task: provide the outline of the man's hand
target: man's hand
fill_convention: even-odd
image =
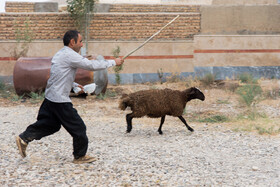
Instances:
[[[96,58],[96,56],[94,55],[88,55],[85,57],[89,60],[95,60]]]
[[[82,85],[78,85],[79,88],[81,88],[81,91],[77,93],[79,94],[77,95],[84,93],[84,89]]]
[[[114,59],[116,63],[116,66],[121,66],[124,62],[125,61],[121,58],[116,58]]]

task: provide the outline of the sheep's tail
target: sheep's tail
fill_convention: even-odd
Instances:
[[[128,101],[130,100],[129,96],[127,94],[123,94],[119,103],[119,107],[121,110],[125,110],[126,109],[128,105]]]

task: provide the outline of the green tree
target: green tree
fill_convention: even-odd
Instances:
[[[75,25],[85,38],[84,38],[86,45],[86,53],[88,50],[88,44],[89,28],[91,20],[94,10],[95,0],[67,0],[67,10],[70,14],[70,15],[75,22]]]

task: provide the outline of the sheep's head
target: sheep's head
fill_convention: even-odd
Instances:
[[[192,88],[187,89],[188,101],[189,101],[193,99],[198,99],[202,101],[206,100],[205,99],[205,96],[204,95],[199,89],[195,87],[190,87]]]

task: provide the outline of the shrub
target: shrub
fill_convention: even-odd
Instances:
[[[34,93],[36,92],[32,92],[26,95],[29,96],[31,98],[30,102],[33,103],[37,103],[41,101],[45,98],[45,93],[44,92]]]
[[[170,73],[172,74],[166,78],[167,80],[167,82],[172,83],[179,82],[181,80],[180,77],[180,73],[178,72],[172,72],[174,73]]]
[[[254,110],[249,111],[247,114],[247,118],[250,120],[256,120],[258,118],[267,118],[266,114],[264,113],[260,113],[254,109]]]
[[[210,86],[211,85],[215,82],[216,76],[217,75],[210,73],[206,73],[204,77],[199,78],[199,80],[202,84],[202,85],[206,86]]]
[[[20,95],[14,94],[13,93],[10,97],[11,100],[14,101],[18,101],[23,99],[24,95],[18,96]]]
[[[238,87],[240,86],[238,82],[227,82],[225,85],[225,89],[231,92],[235,93]]]
[[[163,72],[162,68],[161,68],[157,70],[157,73],[160,80],[160,83],[163,84]]]
[[[275,99],[276,100],[280,95],[280,88],[273,88],[270,90],[265,91],[264,96],[266,98],[271,99]]]
[[[200,81],[197,79],[190,76],[185,79],[186,83],[186,86],[187,88],[192,87],[200,87]]]
[[[123,65],[119,66],[114,66],[113,69],[115,73],[115,78],[117,86],[118,85],[120,85],[121,81],[120,73],[122,69],[123,71]],[[120,52],[120,48],[118,45],[117,48],[112,51],[114,52],[112,52],[114,57],[117,58],[119,57]]]
[[[247,84],[242,86],[237,89],[237,94],[241,95],[240,96],[240,101],[246,105],[247,107],[251,107],[251,106],[256,104],[259,100],[259,96],[261,96],[262,91],[261,87],[257,84]]]
[[[238,78],[242,83],[249,83],[256,84],[257,83],[257,79],[254,79],[253,75],[249,73],[243,73],[239,75]]]
[[[16,45],[14,49],[11,53],[11,55],[17,59],[21,57],[23,57],[27,56],[27,52],[28,54],[30,44],[33,40],[33,33],[31,30],[29,25],[30,23],[29,19],[26,19],[24,23],[24,29],[20,28],[19,26],[15,24],[16,32]]]

